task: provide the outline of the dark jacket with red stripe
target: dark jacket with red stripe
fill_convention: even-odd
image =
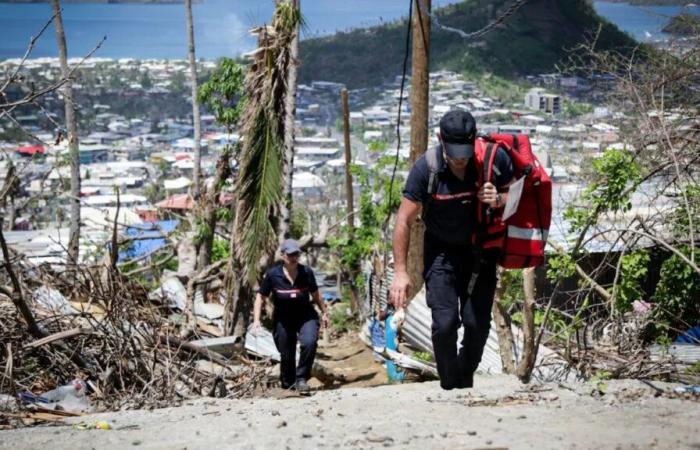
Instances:
[[[461,180],[455,176],[441,157],[434,193],[428,195],[428,188],[430,173],[425,154],[415,164],[409,174],[403,193],[404,197],[410,200],[423,203],[425,213],[423,218],[426,228],[426,238],[449,245],[470,245],[473,241],[473,237],[478,225],[477,212],[479,203],[477,197],[479,179],[475,165],[474,158],[470,159],[466,170],[465,179]],[[508,184],[513,177],[513,165],[511,159],[505,150],[498,148],[494,161],[494,179],[496,187],[500,190]]]
[[[285,314],[294,313],[306,313],[313,309],[311,302],[311,294],[315,293],[318,289],[317,284],[313,270],[309,267],[301,264],[298,265],[297,276],[293,284],[285,277],[282,263],[269,269],[265,275],[260,285],[259,292],[263,296],[272,298],[275,306],[275,315],[281,313]]]

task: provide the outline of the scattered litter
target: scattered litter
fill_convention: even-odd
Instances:
[[[233,336],[227,336],[225,337],[209,338],[192,341],[190,343],[195,346],[202,347],[225,356],[233,356],[235,344],[238,342],[238,338]]]
[[[194,314],[198,316],[203,317],[210,320],[221,319],[224,315],[224,306],[220,304],[214,303],[210,303],[196,302],[194,305]]]
[[[42,285],[33,292],[33,297],[37,304],[43,308],[50,311],[63,314],[71,314],[76,312],[71,306],[63,295],[57,290]]]
[[[280,361],[280,355],[277,349],[271,332],[264,328],[258,328],[253,334],[251,325],[248,330],[245,341],[245,348],[247,352],[255,356],[263,358],[268,358],[274,361]]]
[[[688,393],[695,394],[700,394],[700,385],[687,385],[685,386],[679,386],[675,388],[674,388],[673,392],[679,394],[684,394]]]
[[[187,299],[186,289],[180,280],[174,276],[165,280],[161,286],[161,287],[153,291],[149,295],[149,299],[154,300],[160,300],[165,305],[172,309],[176,309],[184,311],[186,306],[186,297]]]
[[[429,375],[435,377],[439,377],[436,368],[430,365],[393,350],[386,348],[384,354],[395,363],[399,366],[411,370],[416,371],[424,375]]]
[[[73,425],[73,429],[84,430],[111,430],[112,426],[108,422],[99,420],[95,421],[89,423],[83,422]]]
[[[57,410],[77,413],[81,413],[90,411],[91,407],[89,400],[86,394],[87,386],[83,380],[77,379],[68,384],[49,391],[37,396],[29,392],[20,394],[20,399],[25,403],[44,410]]]
[[[8,412],[12,412],[18,410],[16,399],[10,395],[0,394],[0,411]]]

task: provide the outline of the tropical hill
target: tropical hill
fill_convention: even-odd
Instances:
[[[664,27],[662,31],[669,33],[680,35],[692,35],[697,34],[700,30],[700,16],[685,13],[681,13],[671,19],[670,23]]]
[[[556,64],[567,57],[567,52],[584,42],[600,28],[598,48],[632,49],[636,42],[597,14],[587,0],[530,0],[503,25],[499,26],[482,39],[467,41],[456,34],[433,27],[431,54],[431,69],[443,68],[459,71],[487,71],[506,77],[553,71]],[[301,60],[300,81],[323,80],[342,82],[352,88],[377,85],[392,79],[401,72],[404,54],[406,23],[405,19],[394,23],[339,33],[332,36],[303,40],[300,47]],[[513,0],[468,0],[434,11],[441,24],[468,32],[477,30],[497,17]]]

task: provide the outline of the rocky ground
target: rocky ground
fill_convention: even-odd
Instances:
[[[435,382],[318,391],[308,399],[277,392],[278,397],[243,400],[198,400],[177,408],[147,411],[126,411],[69,419],[66,425],[13,430],[0,432],[0,449],[112,449],[135,448],[162,449],[267,448],[346,448],[487,449],[574,448],[579,449],[700,448],[700,405],[697,397],[682,398],[670,392],[672,385],[634,381],[609,381],[603,384],[535,384],[524,386],[511,376],[476,376],[476,388],[468,390],[442,391]],[[112,430],[78,430],[72,424],[103,419],[111,425]]]

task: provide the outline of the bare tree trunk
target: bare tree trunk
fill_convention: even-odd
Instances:
[[[410,158],[413,163],[426,152],[428,143],[429,86],[429,59],[431,30],[430,19],[427,14],[431,9],[431,0],[415,0],[412,30],[412,77],[411,100],[411,149]],[[407,261],[408,272],[412,282],[413,292],[409,293],[409,298],[413,297],[421,288],[423,284],[423,245],[424,225],[421,219],[417,218],[411,226],[410,237],[410,243]]]
[[[45,335],[38,325],[31,310],[25,300],[22,291],[22,287],[13,269],[9,251],[2,230],[0,226],[0,248],[2,251],[4,267],[10,279],[13,290],[11,291],[0,285],[0,292],[10,298],[18,311],[26,323],[28,330],[32,336],[38,339],[43,338]]]
[[[75,112],[76,108],[73,99],[72,81],[69,77],[66,42],[59,0],[51,0],[52,9],[55,16],[54,22],[62,76],[66,81],[62,89],[64,98],[66,126],[71,170],[70,220],[70,235],[68,247],[68,264],[73,265],[78,263],[79,253],[80,223],[80,160],[78,134]]]
[[[254,293],[241,276],[236,276],[233,269],[229,266],[225,277],[226,301],[224,311],[224,332],[228,335],[241,337],[244,343],[248,326],[250,322],[250,317],[252,310]]]
[[[218,158],[216,172],[212,188],[204,191],[205,201],[204,199],[203,217],[208,231],[199,246],[197,270],[201,270],[207,267],[211,262],[211,256],[217,221],[217,211],[220,205],[219,199],[223,182],[230,176],[230,161],[231,151],[227,147]]]
[[[16,174],[16,168],[10,159],[7,165],[7,171],[2,189],[2,197],[0,200],[0,204],[7,212],[7,229],[11,231],[15,229],[16,211],[16,196],[19,191],[19,179]],[[4,227],[4,223],[0,223],[0,226]]]
[[[523,284],[524,294],[523,317],[523,345],[522,358],[519,363],[517,369],[516,374],[523,383],[529,382],[534,368],[537,354],[535,346],[535,339],[536,337],[534,319],[535,305],[535,268],[528,268],[523,270]]]
[[[197,71],[195,53],[194,28],[192,10],[192,0],[185,0],[185,4],[187,25],[188,47],[188,55],[191,84],[191,97],[193,118],[194,138],[194,165],[193,178],[192,195],[195,200],[199,200],[201,185],[201,127],[199,103],[197,93]]]
[[[297,88],[297,72],[299,52],[299,29],[298,26],[291,44],[290,53],[290,64],[288,68],[287,79],[287,88],[285,102],[284,137],[284,160],[283,173],[284,177],[283,190],[283,200],[280,206],[280,221],[278,231],[278,239],[280,243],[288,237],[290,228],[293,203],[292,194],[292,186],[294,155],[295,125],[296,96]],[[300,9],[300,0],[291,0],[292,4],[295,8]]]
[[[503,298],[506,287],[502,279],[503,269],[499,269],[499,275],[498,282],[495,293],[492,311],[496,331],[498,336],[499,350],[502,362],[504,373],[511,374],[515,374],[516,370],[513,351],[514,345],[514,340],[511,328],[511,322],[510,317],[503,306],[500,302]]]

